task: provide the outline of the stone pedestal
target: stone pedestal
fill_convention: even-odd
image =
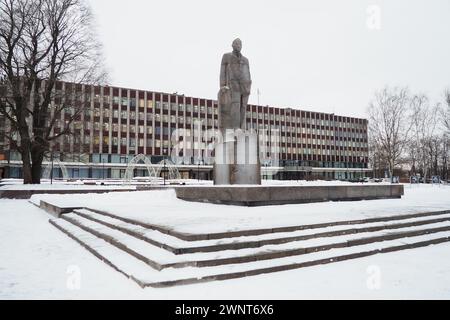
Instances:
[[[258,134],[254,131],[245,131],[239,129],[235,130],[226,130],[223,137],[223,141],[217,144],[215,148],[214,185],[231,185],[235,184],[254,185],[261,185],[261,176],[259,156]]]
[[[260,206],[290,204],[322,202],[327,201],[353,201],[383,199],[399,199],[404,193],[404,186],[399,184],[373,185],[356,185],[304,186],[235,186],[230,185],[226,186],[184,186],[175,188],[176,192],[177,198],[188,201],[221,204],[228,205],[251,206]]]

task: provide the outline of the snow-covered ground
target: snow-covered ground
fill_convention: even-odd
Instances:
[[[60,190],[83,189],[83,190],[98,189],[102,188],[107,189],[126,189],[135,190],[136,186],[157,185],[163,185],[164,182],[162,178],[150,180],[143,178],[136,178],[130,181],[118,180],[111,179],[105,180],[97,180],[93,179],[87,180],[75,180],[71,181],[59,180],[54,180],[52,184],[49,179],[42,179],[40,184],[32,184],[24,185],[22,179],[3,179],[0,183],[0,190],[50,190],[55,189]],[[323,181],[319,180],[315,181],[293,180],[289,181],[271,180],[262,180],[262,185],[271,186],[306,186],[341,185],[356,185],[354,183],[343,181]],[[178,185],[183,184],[191,186],[212,186],[214,181],[208,180],[184,179],[176,179],[174,180],[166,180],[166,184]],[[376,185],[384,184],[386,183],[376,183]],[[374,183],[364,183],[365,185]]]
[[[292,299],[312,298],[403,299],[450,299],[450,243],[368,257],[331,264],[238,279],[159,289],[150,288],[142,289],[95,257],[81,246],[48,223],[49,215],[25,200],[11,200],[1,199],[0,204],[0,299],[36,298],[51,299],[111,298],[162,299]],[[355,202],[305,204],[248,208],[190,203],[176,199],[173,190],[161,191],[60,196],[41,195],[40,197],[51,197],[66,204],[72,201],[82,202],[89,206],[111,210],[117,214],[125,214],[170,226],[183,231],[208,232],[226,229],[245,229],[268,225],[289,225],[341,220],[424,211],[450,209],[450,187],[443,186],[405,185],[405,195],[402,199]]]

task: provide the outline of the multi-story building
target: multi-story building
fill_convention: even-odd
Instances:
[[[54,128],[54,133],[58,133],[64,126],[68,118],[81,106],[86,106],[70,125],[73,134],[61,136],[51,147],[56,166],[61,162],[67,169],[67,175],[71,178],[122,178],[128,163],[136,154],[145,154],[154,164],[170,156],[175,144],[182,146],[174,161],[183,178],[211,178],[213,159],[211,152],[211,140],[206,140],[204,133],[214,131],[218,124],[218,112],[217,101],[209,99],[190,97],[183,95],[106,86],[75,85],[68,83],[58,83],[55,92],[79,92],[78,98],[63,103],[71,105],[62,112]],[[268,173],[277,173],[271,178],[286,179],[303,179],[311,176],[332,179],[350,179],[361,176],[367,170],[368,154],[367,120],[363,119],[297,109],[254,105],[247,105],[247,126],[269,137],[268,144],[276,142],[278,162],[271,159],[262,161],[263,175],[269,177]],[[15,151],[9,150],[7,141],[2,131],[8,130],[8,120],[0,118],[0,167],[4,177],[21,177],[20,155]],[[144,176],[146,172],[145,166],[136,165],[135,175]],[[182,137],[177,140],[171,139],[174,132],[182,132]],[[58,169],[53,172],[55,177],[60,176],[62,172]],[[52,101],[53,105],[64,102]]]

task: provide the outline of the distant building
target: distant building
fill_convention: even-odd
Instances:
[[[183,95],[104,86],[75,85],[68,83],[59,83],[55,91],[64,92],[71,89],[85,93],[81,102],[90,106],[71,124],[74,134],[61,137],[52,146],[54,158],[64,164],[69,178],[122,178],[128,162],[137,154],[145,154],[154,164],[169,156],[175,142],[170,140],[174,130],[182,129],[184,137],[177,143],[182,148],[177,155],[177,166],[183,178],[196,178],[199,173],[202,179],[212,179],[212,157],[206,150],[209,142],[198,135],[200,127],[202,136],[205,131],[217,129],[217,101],[203,98],[188,97]],[[277,172],[273,179],[303,179],[311,177],[330,179],[351,179],[359,177],[367,171],[368,153],[367,120],[324,113],[279,107],[248,105],[247,127],[255,129],[264,134],[272,151],[270,144],[276,141],[278,149],[276,149],[278,161],[268,160],[262,162],[264,176],[269,178],[268,171]],[[0,116],[0,174],[4,177],[21,178],[21,166],[20,155],[15,151],[9,149],[5,134],[8,130],[8,120]],[[65,118],[78,103],[73,103],[73,107],[62,113],[55,130],[56,134],[63,127]],[[144,166],[137,165],[135,176],[145,176],[147,171]],[[61,176],[61,171],[55,168],[54,177]]]

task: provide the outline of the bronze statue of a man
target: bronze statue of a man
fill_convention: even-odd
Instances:
[[[242,44],[241,39],[235,39],[232,44],[233,52],[224,54],[221,63],[219,101],[219,129],[234,129],[238,128],[246,130],[246,113],[247,105],[251,89],[251,79],[248,59],[241,54]]]

